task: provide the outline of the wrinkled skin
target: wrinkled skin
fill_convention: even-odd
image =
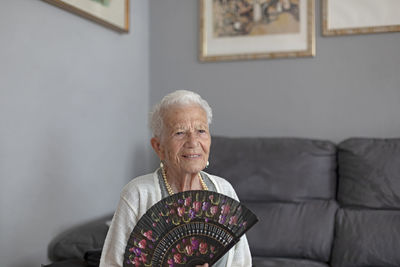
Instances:
[[[168,182],[175,193],[190,190],[201,190],[202,187],[198,177],[198,173],[205,168],[208,160],[211,141],[206,113],[199,105],[186,105],[172,106],[164,113],[163,120],[163,127],[161,136],[151,138],[151,145],[164,165],[166,172]]]

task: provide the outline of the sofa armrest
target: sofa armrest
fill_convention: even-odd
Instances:
[[[70,229],[56,236],[51,242],[48,247],[48,255],[50,260],[54,261],[58,261],[74,259],[79,259],[83,261],[85,252],[102,248],[108,231],[109,226],[105,223],[112,218],[112,214]]]

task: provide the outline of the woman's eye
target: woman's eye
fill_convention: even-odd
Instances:
[[[199,133],[206,133],[206,130],[198,130]]]
[[[178,132],[176,132],[176,135],[183,135],[185,133],[182,131]]]

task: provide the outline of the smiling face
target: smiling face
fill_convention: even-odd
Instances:
[[[153,148],[166,167],[168,173],[179,177],[190,174],[196,174],[205,168],[208,159],[211,140],[206,113],[199,105],[185,105],[183,106],[175,106],[171,107],[164,113],[163,120],[163,128],[161,136],[152,138],[151,143]]]

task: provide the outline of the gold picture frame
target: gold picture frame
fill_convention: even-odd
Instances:
[[[206,62],[236,60],[267,59],[303,57],[311,57],[315,55],[315,0],[199,0],[199,61]]]
[[[352,35],[357,34],[366,34],[388,32],[400,32],[400,17],[398,13],[400,9],[400,0],[322,0],[322,34],[325,36]]]
[[[125,33],[129,32],[129,10],[130,0],[42,0],[74,13],[98,23],[119,32]]]

